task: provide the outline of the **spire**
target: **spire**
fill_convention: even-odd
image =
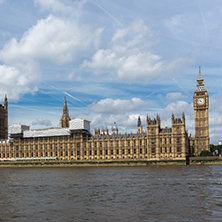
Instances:
[[[199,64],[199,74],[197,80],[197,84],[195,92],[206,91],[206,89],[204,85],[204,78],[202,76],[201,71],[201,67]]]
[[[203,78],[201,72],[201,66],[199,64],[199,74],[197,80],[203,80]]]
[[[138,127],[141,126],[141,120],[139,115],[138,120],[138,124],[137,125]]]
[[[67,104],[66,100],[66,96],[64,96],[64,103],[63,110],[63,114],[60,121],[60,126],[61,128],[65,128],[69,127],[69,121],[71,120],[69,116]]]
[[[5,94],[4,103],[4,108],[7,109],[8,109],[8,105],[7,94]]]

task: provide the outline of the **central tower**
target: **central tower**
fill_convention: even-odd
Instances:
[[[208,95],[207,90],[204,85],[204,80],[201,73],[201,68],[199,65],[199,74],[197,80],[197,84],[196,88],[194,92],[193,101],[194,110],[195,126],[195,151],[194,155],[196,156],[200,155],[201,151],[206,150],[210,151],[209,130],[209,118],[208,113],[209,103],[209,99]]]
[[[64,97],[64,101],[63,114],[60,120],[60,127],[63,128],[68,128],[69,126],[69,121],[71,120],[69,116],[67,104],[66,99],[66,97]]]

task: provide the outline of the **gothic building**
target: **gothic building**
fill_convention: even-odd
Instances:
[[[200,154],[202,150],[210,150],[209,128],[209,118],[208,113],[209,103],[209,99],[208,95],[207,90],[204,85],[204,80],[201,73],[201,69],[199,66],[199,74],[197,80],[197,84],[196,88],[194,92],[193,101],[194,110],[195,128],[195,149],[194,147],[195,152],[194,155],[196,156]]]
[[[4,107],[1,103],[0,106],[0,139],[2,140],[4,140],[8,139],[8,106],[7,97],[5,94],[4,103]]]
[[[37,130],[30,130],[29,127],[19,124],[14,124],[9,127],[10,141],[1,142],[0,147],[0,158],[56,158],[60,160],[122,160],[133,159],[153,161],[170,160],[185,160],[189,156],[198,156],[202,150],[209,150],[209,125],[208,114],[209,100],[207,91],[204,85],[204,81],[199,68],[199,74],[197,80],[197,84],[193,98],[195,122],[195,136],[188,136],[188,132],[186,128],[185,115],[183,112],[181,118],[176,118],[172,113],[171,120],[171,127],[162,128],[159,114],[152,120],[148,115],[146,119],[146,127],[142,128],[142,121],[138,116],[137,129],[137,133],[123,134],[119,133],[117,126],[113,127],[111,133],[107,129],[95,129],[95,133],[91,134],[90,129],[90,121],[79,119],[70,120],[66,99],[64,98],[63,114],[60,121],[60,127]],[[0,107],[2,113],[7,111],[7,99],[6,97],[4,107]],[[7,122],[1,121],[5,128]],[[6,139],[6,136],[1,138]]]

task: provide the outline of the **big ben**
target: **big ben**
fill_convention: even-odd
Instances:
[[[201,69],[199,66],[199,74],[197,80],[197,84],[196,88],[194,92],[193,101],[194,110],[195,126],[195,149],[194,154],[195,156],[199,156],[201,152],[201,151],[206,150],[210,151],[209,130],[209,118],[208,114],[209,102],[209,97],[207,91],[207,90],[204,85],[204,80],[201,73]]]

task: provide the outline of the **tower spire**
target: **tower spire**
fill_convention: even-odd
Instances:
[[[66,96],[64,96],[64,103],[63,110],[63,114],[60,120],[60,127],[63,128],[68,128],[69,126],[69,121],[71,120],[69,116],[67,104],[66,100]]]
[[[199,64],[199,74],[197,80],[203,80],[203,78],[201,72],[201,66]]]

